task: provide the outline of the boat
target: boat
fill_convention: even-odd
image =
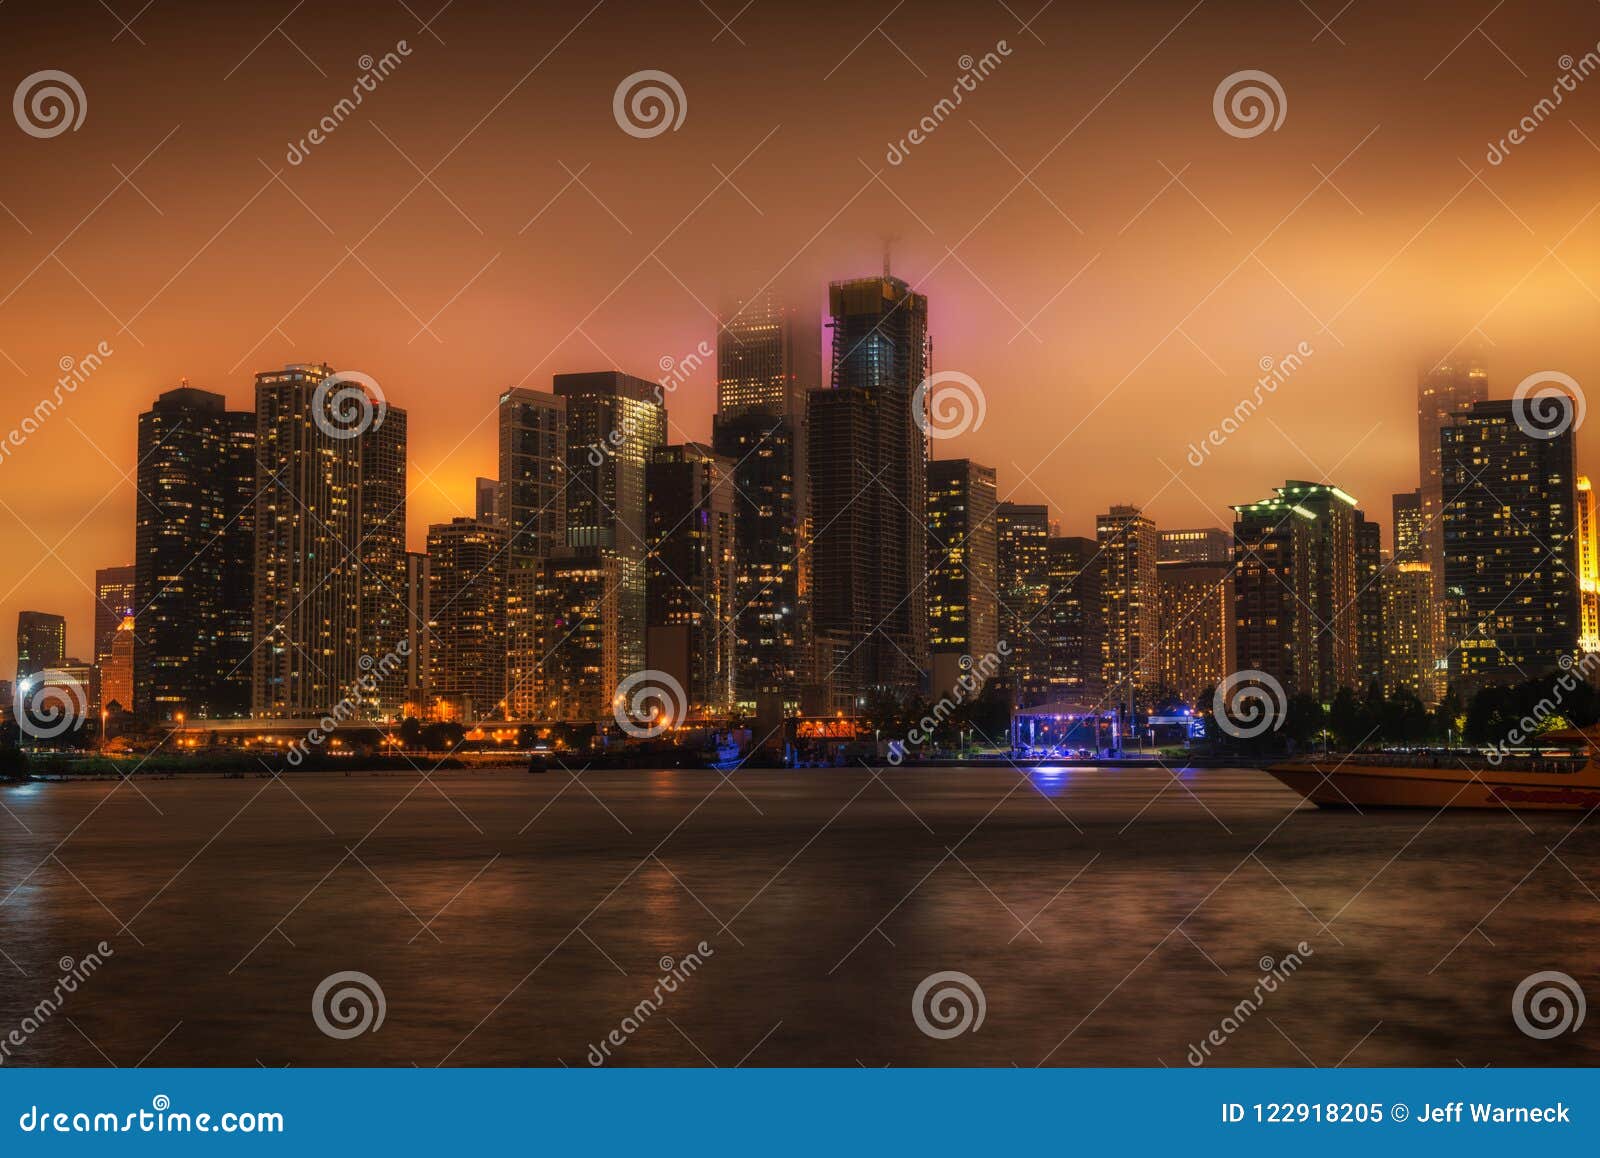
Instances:
[[[1552,736],[1553,746],[1514,752],[1452,749],[1389,751],[1297,757],[1268,767],[1269,774],[1320,808],[1361,810],[1391,808],[1444,809],[1508,809],[1514,811],[1586,811],[1600,809],[1600,760],[1596,759],[1597,750],[1581,735],[1576,747],[1554,746],[1561,742]]]

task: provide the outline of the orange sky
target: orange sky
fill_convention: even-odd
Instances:
[[[0,432],[14,429],[52,387],[59,362],[107,342],[115,353],[42,427],[0,461],[0,672],[13,666],[15,612],[27,608],[67,613],[71,650],[89,652],[92,570],[131,559],[135,415],[182,377],[248,406],[254,371],[312,359],[371,374],[411,417],[411,540],[420,547],[427,523],[470,511],[474,475],[494,473],[494,398],[508,384],[547,386],[553,372],[615,367],[642,375],[714,338],[717,303],[777,280],[823,306],[825,280],[874,272],[892,236],[894,270],[929,295],[936,367],[971,374],[987,396],[984,426],[935,450],[995,464],[1003,496],[1052,503],[1067,533],[1091,533],[1093,515],[1115,501],[1145,504],[1161,526],[1212,524],[1289,476],[1338,481],[1388,528],[1390,492],[1415,485],[1415,367],[1468,340],[1482,345],[1497,396],[1540,369],[1595,382],[1600,286],[1600,74],[1583,82],[1498,166],[1484,156],[1600,37],[1600,6],[1540,0],[1527,11],[1450,3],[1408,10],[1357,0],[1327,29],[1300,4],[1071,4],[1012,3],[826,4],[757,0],[726,31],[702,5],[584,0],[515,13],[457,2],[428,31],[397,1],[333,5],[274,5],[155,3],[126,32],[97,0],[0,6],[4,90],[42,68],[68,71],[83,85],[88,111],[80,130],[40,140],[0,120]],[[623,133],[611,111],[618,82],[643,68],[672,73],[688,100],[682,128],[645,140]],[[1281,127],[1246,140],[1223,133],[1212,114],[1217,83],[1243,68],[1272,73],[1288,101]],[[1198,469],[1186,454],[1251,390],[1259,361],[1305,341],[1316,351],[1298,373]],[[404,39],[411,54],[299,165],[284,157],[358,80],[363,53],[380,56]],[[958,81],[963,55],[981,56],[1005,40],[1010,55],[899,165],[885,155]],[[707,437],[715,389],[703,370],[669,400],[674,439]],[[1579,451],[1593,464],[1598,435],[1583,428]],[[736,0],[708,0],[731,20]],[[1331,21],[1336,0],[1310,0]]]

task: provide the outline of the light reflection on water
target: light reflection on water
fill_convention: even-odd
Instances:
[[[1036,768],[854,770],[705,772],[459,773],[296,777],[286,782],[205,778],[31,785],[1,789],[0,916],[0,1034],[19,1021],[53,984],[59,957],[80,958],[103,938],[115,949],[110,961],[7,1064],[132,1064],[155,1048],[147,1064],[574,1064],[653,989],[662,965],[707,942],[705,966],[613,1054],[615,1065],[745,1064],[1176,1064],[1252,990],[1260,960],[1308,943],[1308,961],[1213,1057],[1221,1065],[1357,1064],[1593,1064],[1593,1034],[1535,1042],[1514,1029],[1509,995],[1528,973],[1563,968],[1600,996],[1600,906],[1579,881],[1600,882],[1600,824],[1572,829],[1573,816],[1316,812],[1260,772],[1047,766]],[[327,974],[354,968],[378,979],[389,1007],[381,1032],[347,1041],[325,1038],[310,1019],[310,994]],[[981,983],[989,1011],[981,1032],[937,1042],[917,1030],[909,1006],[918,982],[937,970],[961,970]]]

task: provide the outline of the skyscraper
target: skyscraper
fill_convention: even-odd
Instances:
[[[133,712],[150,721],[173,721],[180,713],[190,718],[246,716],[250,713],[253,639],[252,598],[255,553],[256,417],[251,411],[228,411],[223,395],[185,386],[162,393],[139,419],[135,541],[135,607]],[[275,477],[264,473],[260,485],[274,485]]]
[[[996,469],[965,459],[944,459],[929,462],[927,524],[928,555],[926,591],[934,692],[945,694],[984,657],[995,653],[999,638],[996,509]]]
[[[647,666],[675,678],[686,693],[689,717],[725,717],[733,709],[736,639],[734,623],[736,575],[732,462],[699,443],[653,447],[647,470],[647,539],[650,549],[647,565]]]
[[[446,524],[430,525],[428,532],[430,634],[428,696],[438,715],[467,722],[502,717],[506,690],[507,654],[505,610],[506,530],[497,522],[489,523],[459,517]]]
[[[135,621],[133,615],[125,617],[114,632],[106,657],[96,663],[99,700],[97,711],[108,713],[113,705],[124,711],[131,711],[133,700],[133,667],[135,636]]]
[[[806,394],[821,385],[820,329],[815,311],[789,304],[769,292],[750,302],[740,303],[734,311],[721,319],[717,348],[717,416],[730,419],[753,412],[769,416],[804,414]]]
[[[829,301],[833,336],[830,389],[813,391],[808,397],[808,453],[812,492],[813,560],[813,616],[816,630],[840,656],[827,675],[860,705],[872,691],[905,699],[925,686],[929,662],[926,599],[924,592],[927,438],[912,403],[930,368],[927,299],[900,280],[886,276],[832,283]]]
[[[1232,561],[1184,560],[1158,563],[1159,607],[1158,683],[1193,707],[1204,693],[1237,670],[1234,642],[1235,599]]]
[[[1102,649],[1101,580],[1096,539],[1080,536],[1053,536],[1047,540],[1048,595],[1043,609],[1034,622],[1048,643],[1048,661],[1041,667],[1048,691],[1041,700],[1071,699],[1096,707],[1105,687]]]
[[[1432,591],[1432,582],[1427,563],[1418,561],[1402,561],[1385,570],[1381,579],[1383,606],[1383,686],[1385,695],[1392,697],[1404,690],[1428,704],[1435,702]]]
[[[418,719],[426,717],[431,701],[427,694],[430,635],[429,622],[431,615],[429,596],[430,569],[428,553],[408,551],[406,555],[406,636],[408,644],[406,668],[406,695],[405,714]]]
[[[363,440],[370,434],[351,431],[334,411],[336,388],[318,389],[335,372],[327,365],[296,365],[256,375],[256,440],[258,492],[255,501],[255,639],[252,680],[252,708],[257,717],[307,718],[321,715],[352,694],[361,675],[363,586],[361,564]]]
[[[1381,685],[1383,670],[1382,612],[1383,606],[1381,575],[1383,568],[1380,526],[1357,511],[1355,526],[1356,602],[1358,630],[1358,683],[1355,689],[1364,695],[1375,684]]]
[[[134,614],[137,606],[136,569],[133,564],[97,569],[95,573],[94,660],[98,666],[110,656],[112,643],[123,620]],[[131,709],[131,701],[125,701],[124,707]]]
[[[554,394],[565,400],[567,412],[566,543],[581,551],[598,551],[618,562],[618,584],[608,593],[602,615],[616,634],[616,649],[606,654],[603,681],[614,691],[624,677],[646,669],[645,649],[647,578],[645,558],[647,552],[645,471],[651,449],[665,442],[667,415],[660,401],[662,388],[656,384],[615,371],[555,375]]]
[[[1103,672],[1105,687],[1116,703],[1131,703],[1135,691],[1155,686],[1158,673],[1159,605],[1157,586],[1157,532],[1153,522],[1136,506],[1118,505],[1097,518],[1096,531],[1101,590]]]
[[[1005,671],[1013,706],[1033,706],[1047,699],[1052,689],[1052,646],[1048,626],[1043,618],[1051,597],[1050,551],[1050,525],[1048,508],[1044,505],[1001,502],[996,506],[997,568],[1000,637],[1009,640],[1011,651]],[[1096,636],[1095,681],[1100,683],[1102,662]],[[1093,613],[1098,621],[1098,605]]]
[[[553,394],[515,387],[500,395],[498,420],[499,482],[497,491],[498,517],[511,534],[509,554],[513,566],[546,556],[566,543],[567,401]]]
[[[528,638],[512,641],[525,671],[531,671],[535,706],[525,714],[542,721],[593,722],[610,718],[618,684],[611,676],[618,642],[616,622],[605,614],[609,596],[620,582],[622,562],[615,554],[593,549],[562,548],[533,566],[537,582],[533,598],[531,628],[519,628]]]
[[[1392,498],[1393,535],[1392,544],[1394,562],[1426,562],[1427,550],[1424,519],[1422,515],[1420,490],[1395,493]]]
[[[95,595],[93,659],[95,671],[93,708],[97,711],[107,702],[104,685],[119,627],[136,611],[136,567],[129,565],[97,569],[95,573],[94,591]],[[120,697],[117,701],[124,710],[132,711],[131,666],[127,674],[127,688],[117,687]],[[131,632],[126,639],[131,644]],[[128,658],[131,665],[131,652]]]
[[[65,618],[57,614],[25,610],[18,613],[17,637],[17,680],[20,681],[42,671],[62,668],[65,662]]]
[[[1517,682],[1553,671],[1562,657],[1575,655],[1581,632],[1577,491],[1573,432],[1569,429],[1542,437],[1526,432],[1518,422],[1517,402],[1505,400],[1480,402],[1456,413],[1441,431],[1441,478],[1446,498],[1442,512],[1450,683],[1467,694],[1486,684]]]
[[[1276,679],[1287,693],[1311,695],[1328,704],[1343,686],[1357,691],[1360,671],[1360,615],[1356,595],[1356,500],[1336,486],[1291,480],[1257,503],[1235,506],[1235,584],[1237,661],[1241,669],[1262,671]]]
[[[386,671],[379,661],[411,638],[406,531],[407,505],[407,415],[403,409],[389,405],[383,420],[360,435],[361,477],[358,491],[360,537],[353,549],[360,561],[361,654],[372,661],[372,666],[363,668],[374,680],[374,688],[364,693],[364,710],[371,718],[392,718],[402,713],[407,691],[406,665],[390,665]]]
[[[1589,477],[1577,475],[1577,553],[1578,561],[1577,574],[1580,593],[1580,626],[1579,649],[1585,653],[1600,652],[1600,526],[1597,522],[1596,500]]]
[[[1446,574],[1442,512],[1445,501],[1453,496],[1444,493],[1440,452],[1442,431],[1451,423],[1454,414],[1488,398],[1487,372],[1476,358],[1469,356],[1428,367],[1419,373],[1418,398],[1419,468],[1419,510],[1423,551],[1421,559],[1429,564],[1433,585],[1435,665],[1440,680],[1444,677],[1445,659],[1455,646],[1451,624],[1460,620],[1459,609],[1452,609],[1446,596]]]
[[[723,318],[717,344],[718,400],[713,426],[713,448],[733,462],[736,551],[736,697],[741,707],[766,719],[795,712],[807,673],[811,557],[806,538],[809,504],[806,440],[806,395],[821,385],[820,329],[815,312],[785,305],[768,294]]]

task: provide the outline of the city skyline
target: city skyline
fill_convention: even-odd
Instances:
[[[22,415],[51,387],[59,358],[113,349],[59,414],[0,463],[0,479],[74,465],[24,511],[8,496],[8,534],[47,557],[0,560],[0,617],[74,590],[70,651],[90,651],[82,577],[126,561],[128,420],[183,377],[243,407],[256,371],[294,361],[359,366],[413,413],[408,548],[420,549],[428,525],[474,513],[472,481],[495,472],[494,402],[509,387],[546,389],[554,373],[604,366],[647,377],[716,336],[709,314],[776,281],[821,318],[827,279],[871,275],[890,236],[893,271],[929,297],[935,368],[971,373],[989,393],[989,421],[936,453],[996,466],[1002,501],[1049,502],[1076,533],[1116,502],[1142,505],[1161,526],[1221,525],[1225,504],[1322,467],[1382,519],[1386,495],[1412,488],[1416,370],[1477,340],[1500,390],[1546,368],[1592,380],[1596,218],[1574,175],[1597,171],[1587,85],[1566,98],[1573,124],[1547,123],[1496,166],[1485,156],[1560,74],[1558,58],[1587,52],[1586,8],[1558,3],[1538,22],[1497,15],[1482,30],[1448,6],[1334,22],[1252,21],[1253,6],[1159,5],[1082,24],[1052,7],[1024,30],[1000,5],[953,8],[935,23],[900,14],[848,56],[881,15],[831,10],[829,26],[759,4],[733,25],[750,45],[792,44],[794,69],[745,70],[738,42],[703,13],[704,27],[616,9],[523,17],[529,45],[563,45],[539,71],[496,50],[505,17],[450,11],[442,46],[398,8],[371,22],[304,10],[285,29],[316,67],[280,37],[246,57],[283,13],[243,6],[236,54],[204,76],[176,66],[170,95],[142,88],[154,61],[182,58],[185,20],[207,23],[183,4],[149,14],[148,50],[72,37],[50,12],[5,12],[6,24],[87,78],[92,110],[81,131],[42,141],[14,134],[0,144],[7,162],[72,166],[82,182],[7,190],[0,312],[7,402]],[[666,64],[692,103],[681,130],[641,142],[611,121],[611,91],[630,70]],[[1270,59],[1290,103],[1280,130],[1239,140],[1212,119],[1212,94],[1225,75]],[[406,38],[412,52],[353,118],[297,165],[282,156],[347,88],[357,58]],[[1280,358],[1304,340],[1316,351],[1261,411],[1195,468],[1184,457],[1251,391],[1261,357]],[[960,74],[959,57],[988,53],[1000,39],[1011,49],[958,113],[896,164],[884,157]],[[673,396],[671,442],[711,441],[713,371],[705,365],[686,376]],[[597,68],[625,21],[643,19],[665,59]],[[453,53],[474,53],[474,83],[454,84]],[[273,99],[247,106],[230,95],[243,78]],[[419,129],[435,103],[460,117]],[[385,219],[418,175],[449,159]],[[1080,67],[1050,66],[1062,50]]]

